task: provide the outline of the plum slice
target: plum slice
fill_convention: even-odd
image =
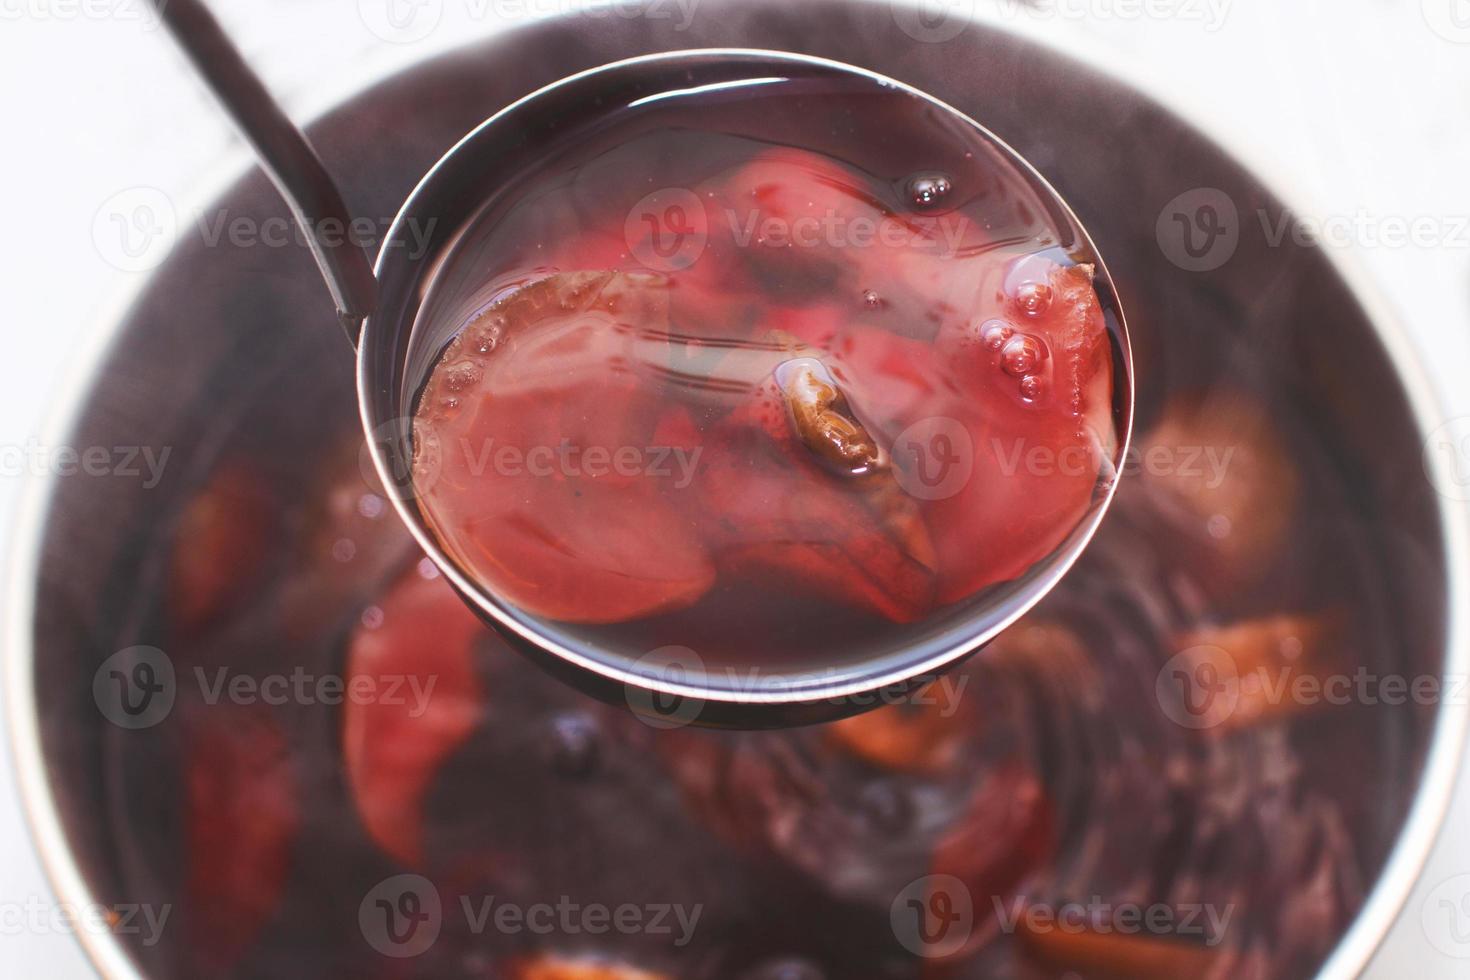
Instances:
[[[589,958],[569,958],[553,955],[544,955],[519,961],[512,966],[510,976],[515,980],[670,980],[665,974],[656,973],[618,962]]]
[[[381,622],[360,627],[350,641],[347,666],[347,689],[358,683],[382,684],[385,678],[409,678],[424,696],[345,701],[342,739],[346,776],[359,814],[369,835],[385,852],[406,865],[417,866],[423,861],[422,801],[429,784],[448,757],[468,739],[480,723],[484,707],[484,692],[472,657],[475,641],[490,634],[441,577],[425,578],[416,568],[386,595],[379,606]]]
[[[861,422],[826,364],[794,345],[787,350],[768,353],[775,366],[741,407],[726,418],[710,437],[698,483],[700,508],[714,518],[705,524],[711,546],[721,570],[762,577],[901,622],[915,621],[931,609],[933,592],[933,544],[914,504],[896,484],[887,456]]]
[[[648,461],[656,456],[655,434],[662,418],[673,410],[643,375],[640,360],[667,344],[667,279],[650,273],[580,272],[548,276],[509,291],[451,344],[422,397],[417,419],[416,482],[426,514],[448,549],[476,578],[529,613],[572,623],[615,623],[681,608],[696,602],[713,583],[715,570],[700,539],[669,498],[674,489]]]
[[[301,822],[300,786],[292,770],[291,751],[284,733],[272,715],[257,707],[222,703],[196,706],[185,718],[187,734],[185,789],[188,866],[186,888],[192,944],[210,976],[231,971],[278,908],[291,866],[292,850]]]

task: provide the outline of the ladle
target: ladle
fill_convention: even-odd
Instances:
[[[978,650],[1045,597],[1081,555],[1107,511],[1132,430],[1133,374],[1127,333],[1112,279],[1079,221],[1054,189],[1015,151],[954,108],[897,81],[839,62],[786,53],[738,49],[698,50],[645,56],[572,75],[501,109],[457,144],[426,174],[398,214],[384,242],[406,241],[408,232],[434,228],[427,250],[383,246],[374,267],[364,247],[342,233],[353,225],[345,200],[303,132],[288,119],[200,0],[155,0],[159,15],[238,126],[302,227],[333,298],[340,321],[357,352],[360,411],[373,461],[398,513],[429,557],[477,613],[525,653],[588,694],[626,704],[656,723],[770,728],[828,720],[872,707]],[[485,200],[484,188],[499,186],[552,141],[610,111],[671,92],[710,87],[730,88],[774,77],[816,79],[835,75],[861,79],[911,96],[917,105],[961,119],[991,143],[1077,236],[1069,251],[1096,266],[1095,283],[1114,348],[1116,447],[1089,511],[1059,548],[1020,579],[986,592],[984,610],[922,644],[815,678],[767,672],[757,680],[721,678],[695,664],[656,659],[637,660],[590,648],[563,631],[526,614],[473,579],[443,551],[416,504],[412,481],[412,413],[420,378],[407,369],[412,354],[424,357],[418,316],[427,284],[455,243],[461,225],[444,217],[473,215]]]

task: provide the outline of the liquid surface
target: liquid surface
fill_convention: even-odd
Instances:
[[[455,327],[420,396],[415,424],[415,487],[423,512],[448,553],[476,581],[533,617],[569,624],[595,645],[634,657],[671,644],[689,648],[707,664],[821,668],[903,645],[989,588],[1016,581],[1061,546],[1090,512],[1116,452],[1112,339],[1076,229],[1057,225],[1036,190],[985,137],[908,95],[856,80],[811,91],[808,83],[765,84],[712,103],[678,98],[612,122],[591,147],[542,165],[511,202],[485,215],[441,275],[432,316]],[[800,149],[783,143],[799,120],[833,121]],[[883,132],[890,116],[904,123],[900,133]]]

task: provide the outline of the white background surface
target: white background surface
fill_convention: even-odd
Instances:
[[[1088,38],[1096,60],[1119,60],[1151,77],[1166,98],[1207,107],[1206,128],[1282,178],[1291,201],[1308,214],[1369,228],[1351,248],[1407,322],[1420,357],[1432,366],[1447,419],[1470,414],[1470,227],[1470,78],[1470,0],[1212,0],[1041,0],[1042,12],[1023,12],[999,0],[975,0],[979,15],[1049,36],[1069,32]],[[40,439],[62,379],[93,342],[97,326],[145,274],[120,271],[93,242],[94,219],[114,195],[140,185],[157,188],[176,201],[196,200],[242,163],[244,152],[162,33],[151,28],[141,0],[0,0],[0,202],[0,312],[5,338],[0,363],[0,447],[25,447]],[[385,0],[212,0],[212,5],[292,113],[304,119],[371,78],[489,31],[505,20],[553,13],[573,0],[419,0],[429,33],[410,44],[381,39]],[[0,763],[0,971],[11,977],[68,980],[92,975],[74,940],[62,930],[34,926],[24,908],[53,902],[26,835],[6,755]],[[1470,792],[1461,785],[1457,810],[1426,876],[1369,977],[1385,980],[1461,980],[1470,975],[1470,958],[1454,959],[1433,947],[1423,915],[1444,913],[1434,886],[1470,872]],[[1436,243],[1395,247],[1379,242],[1372,230],[1419,219]],[[7,554],[13,506],[25,476],[0,472],[0,525]],[[1470,957],[1468,941],[1450,948]],[[1470,902],[1461,925],[1470,930]]]

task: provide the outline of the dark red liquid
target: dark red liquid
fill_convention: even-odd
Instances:
[[[1142,332],[1139,451],[1107,521],[1074,570],[1032,614],[938,683],[931,699],[787,732],[664,731],[581,695],[508,649],[433,572],[375,482],[365,483],[351,371],[313,311],[262,291],[253,315],[194,326],[167,289],[138,310],[136,340],[211,338],[183,350],[188,365],[210,350],[209,372],[154,392],[128,356],[108,366],[129,397],[95,404],[126,442],[179,447],[162,485],[126,504],[115,481],[87,480],[53,512],[55,555],[44,564],[36,689],[52,722],[50,780],[93,895],[111,905],[173,910],[160,937],[136,916],[114,928],[142,974],[156,978],[431,980],[1029,980],[1313,977],[1339,943],[1394,850],[1425,764],[1414,733],[1436,713],[1384,703],[1340,705],[1273,695],[1284,674],[1324,682],[1364,667],[1382,677],[1428,661],[1413,616],[1439,618],[1441,554],[1425,547],[1415,514],[1364,489],[1364,472],[1384,462],[1341,439],[1361,392],[1306,356],[1322,324],[1368,342],[1357,312],[1275,303],[1168,264],[1153,241],[1151,214],[1140,228],[1110,227]],[[140,643],[167,650],[179,678],[176,707],[155,729],[130,731],[102,720],[89,690],[97,660]],[[508,932],[479,917],[488,898],[524,910],[569,899],[581,909],[660,905],[703,911],[695,932],[578,928]],[[921,955],[894,927],[917,882],[936,873],[961,880],[974,916],[950,958]],[[382,884],[405,874],[423,875],[441,898],[444,928],[418,957],[383,952],[385,911],[415,911]],[[244,703],[209,695],[219,671],[260,684],[299,670],[383,696]],[[881,176],[941,165],[962,195],[958,166],[905,137],[883,144]],[[1178,655],[1203,646],[1228,653],[1242,681],[1237,702],[1199,697],[1218,663]],[[1028,929],[1027,908],[1058,913],[1073,903],[1097,914],[1094,929]],[[122,514],[132,546],[101,555],[81,546],[103,515]],[[1127,904],[1191,918],[1192,930],[1116,928]],[[478,310],[476,269],[464,269],[462,294],[446,269],[444,300]],[[1054,149],[1073,176],[1117,164],[1129,154],[1068,156]],[[1156,115],[1147,112],[1117,140],[1153,152]],[[1285,249],[1268,282],[1290,286],[1312,266]],[[77,562],[107,561],[103,590],[81,588]],[[660,184],[690,161],[668,159],[646,174]],[[1314,273],[1302,282],[1302,303],[1328,297]],[[307,297],[319,288],[301,259],[294,264]],[[864,132],[891,132],[890,121],[868,112]],[[1232,917],[1214,933],[1201,906]],[[394,130],[383,153],[401,153],[407,136]]]
[[[539,162],[509,197],[490,206],[440,273],[427,315],[454,332],[419,396],[415,480],[423,513],[447,551],[474,580],[531,616],[568,625],[593,646],[631,656],[674,644],[691,648],[708,664],[810,669],[847,664],[912,643],[987,590],[1019,579],[1058,549],[1090,513],[1117,451],[1112,340],[1081,237],[983,133],[918,98],[860,79],[835,83],[769,81],[718,93],[669,98],[621,111],[558,158]]]

